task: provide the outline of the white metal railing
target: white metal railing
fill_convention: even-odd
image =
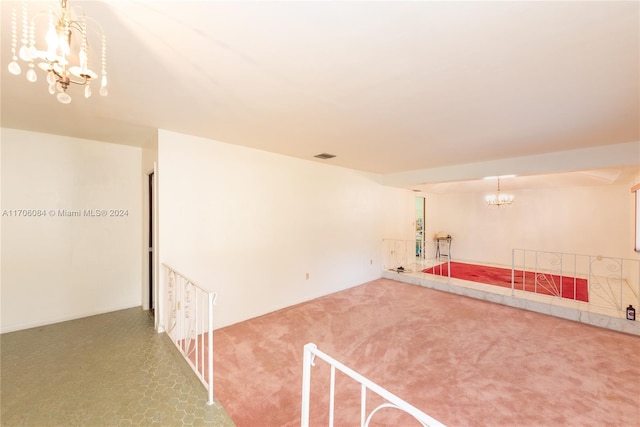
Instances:
[[[539,285],[554,296],[572,299],[577,299],[575,294],[578,281],[586,281],[588,292],[588,305],[623,312],[629,303],[640,307],[640,260],[569,253],[520,249],[512,249],[512,290],[525,285],[526,277],[524,271],[534,272],[533,285],[536,289]],[[563,289],[566,281],[571,288],[569,294],[573,291],[573,298]],[[519,275],[522,276],[517,285],[515,283]]]
[[[194,371],[207,390],[208,394],[207,404],[212,405],[214,401],[213,396],[213,306],[215,302],[216,294],[206,290],[168,265],[163,264],[166,276],[166,285],[167,317],[165,331]]]
[[[398,267],[402,267],[406,268],[410,265],[415,264],[417,256],[416,242],[408,240],[384,239],[383,242],[383,256],[382,260],[384,269],[397,269]],[[424,255],[424,251],[420,252]]]
[[[640,306],[640,259],[533,250],[516,248],[512,249],[511,272],[511,291],[513,296],[522,299],[532,299],[531,294],[560,298],[580,303],[575,308],[581,311],[591,311],[616,317],[624,318],[627,307],[632,304],[637,310]],[[417,240],[383,239],[382,246],[382,261],[383,269],[405,273],[426,273],[451,279],[450,254],[440,257],[436,242],[421,242]]]
[[[360,423],[361,427],[368,427],[372,418],[378,410],[385,408],[393,408],[409,414],[425,427],[444,427],[444,425],[390,392],[371,381],[318,349],[314,343],[309,343],[304,346],[303,366],[301,422],[301,427],[309,427],[311,378],[311,367],[315,365],[315,358],[318,357],[328,363],[331,367],[329,406],[329,426],[333,427],[334,420],[335,370],[337,369],[357,382],[361,384],[361,400]],[[367,416],[366,401],[366,393],[368,389],[388,401],[374,408]]]
[[[437,242],[429,242],[414,240],[388,239],[383,239],[382,258],[383,269],[401,272],[413,273],[420,272],[426,269],[431,269],[431,274],[450,277],[450,257],[448,251],[446,254],[438,252]]]

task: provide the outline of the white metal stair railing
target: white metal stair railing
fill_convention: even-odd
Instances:
[[[640,260],[613,257],[521,249],[512,249],[512,289],[514,289],[516,271],[531,271],[535,273],[535,286],[541,286],[557,297],[563,295],[562,280],[555,281],[547,279],[554,276],[568,278],[574,282],[580,279],[587,280],[588,292],[588,305],[615,311],[621,316],[628,304],[640,305]]]
[[[335,373],[336,368],[357,382],[361,384],[361,427],[368,427],[372,418],[378,410],[385,408],[394,408],[413,416],[423,427],[445,427],[443,424],[413,406],[345,365],[319,350],[315,344],[309,343],[304,346],[303,367],[302,396],[301,427],[309,427],[311,376],[311,367],[315,365],[315,358],[318,357],[328,363],[331,367],[331,377],[329,403],[329,426],[333,427],[334,419]],[[366,393],[368,389],[388,401],[374,408],[367,416],[366,403]]]
[[[396,269],[400,267],[407,269],[416,262],[416,242],[414,241],[391,239],[383,239],[383,268],[388,269]]]
[[[185,276],[166,264],[162,264],[166,275],[166,288],[167,318],[165,324],[165,331],[205,387],[208,393],[207,404],[211,406],[214,402],[213,393],[213,307],[215,303],[216,294],[203,288]]]
[[[450,264],[451,260],[449,254],[439,256],[437,242],[417,242],[412,240],[388,239],[384,238],[382,246],[382,259],[383,269],[387,270],[396,271],[399,273],[419,273],[423,270],[430,269],[433,275],[450,277]],[[428,256],[429,253],[435,254],[432,256]]]

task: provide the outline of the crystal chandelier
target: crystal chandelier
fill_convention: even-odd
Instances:
[[[500,186],[500,177],[497,177],[497,192],[493,194],[487,195],[485,198],[486,203],[491,206],[499,206],[512,204],[514,200],[514,196],[510,194],[501,193]]]
[[[98,75],[89,68],[91,48],[89,30],[94,34],[101,47],[100,95],[104,96],[108,95],[106,64],[106,40],[101,26],[93,19],[86,16],[81,8],[70,6],[67,0],[60,0],[59,5],[54,4],[46,11],[40,11],[29,18],[27,0],[23,0],[22,7],[20,45],[18,49],[18,14],[14,5],[11,18],[12,31],[11,48],[12,59],[8,67],[11,74],[20,75],[22,71],[18,58],[27,64],[26,79],[31,82],[36,82],[38,78],[35,68],[36,62],[38,67],[46,72],[49,93],[56,96],[59,102],[66,104],[71,103],[71,96],[66,92],[71,84],[84,86],[84,96],[88,99],[91,95],[91,82],[98,79]]]

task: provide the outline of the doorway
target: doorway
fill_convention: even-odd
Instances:
[[[148,299],[150,313],[155,317],[154,281],[154,220],[153,222],[154,214],[154,172],[151,172],[148,176],[148,289],[149,301]]]
[[[415,254],[416,258],[423,259],[425,258],[425,198],[417,195],[415,206],[416,217],[415,224],[415,241],[416,239],[415,248]]]

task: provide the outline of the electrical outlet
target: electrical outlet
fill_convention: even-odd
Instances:
[[[373,260],[371,258],[370,260],[370,264],[372,265],[373,264]]]
[[[597,258],[598,261],[601,261],[603,257],[601,256],[603,255],[598,255]]]
[[[308,280],[309,280],[309,275],[310,277],[309,273],[306,273],[305,275],[305,279]]]

